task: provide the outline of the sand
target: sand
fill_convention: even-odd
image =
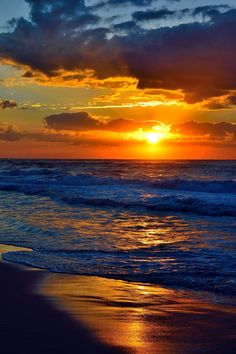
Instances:
[[[0,264],[0,282],[1,286],[0,297],[0,353],[5,354],[70,354],[75,353],[92,354],[114,354],[125,353],[121,349],[117,349],[102,343],[87,329],[78,321],[64,311],[56,307],[44,296],[36,293],[37,286],[48,273],[42,271],[28,270],[23,267],[18,267],[2,262]]]

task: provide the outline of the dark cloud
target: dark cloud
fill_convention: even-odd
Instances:
[[[230,9],[231,7],[228,5],[218,4],[220,5],[212,5],[200,6],[193,8],[185,8],[178,11],[176,11],[176,15],[181,18],[182,17],[186,16],[186,15],[194,17],[201,16],[204,18],[208,18],[212,19],[216,16],[221,14],[223,12]]]
[[[125,38],[126,58],[131,74],[139,79],[139,88],[150,88],[181,89],[186,92],[188,99],[192,103],[200,101],[212,95],[219,96],[228,91],[236,88],[236,43],[233,38],[236,28],[236,10],[231,10],[223,14],[219,14],[213,22],[203,23],[192,23],[170,28],[163,28],[149,31],[145,34],[136,37],[132,36],[132,43],[130,38]]]
[[[164,19],[175,14],[176,13],[175,11],[171,11],[167,9],[162,9],[158,10],[151,10],[141,11],[137,11],[133,13],[132,18],[137,21],[157,20]]]
[[[64,113],[56,115],[52,115],[45,118],[45,121],[46,127],[51,129],[58,130],[64,130],[83,131],[101,129],[102,125],[100,121],[96,119],[91,117],[87,112],[79,112],[77,113]]]
[[[191,10],[191,14],[194,16],[201,15],[205,17],[209,17],[212,18],[220,14],[222,10],[228,9],[231,8],[227,5],[209,5],[207,6],[200,6],[195,8]]]
[[[195,22],[171,27],[164,27],[156,29],[137,31],[128,30],[135,27],[135,23],[131,21],[110,28],[98,27],[99,18],[95,15],[84,5],[84,1],[72,0],[27,0],[31,8],[30,21],[23,18],[16,19],[11,22],[14,27],[12,32],[0,34],[0,57],[11,60],[29,66],[31,70],[37,70],[51,77],[57,75],[61,69],[72,71],[90,69],[94,71],[97,78],[103,79],[114,76],[125,76],[130,75],[138,79],[140,89],[152,88],[172,90],[181,89],[186,93],[186,100],[191,103],[198,102],[210,97],[218,97],[236,89],[236,43],[235,39],[236,27],[236,10],[230,10],[212,17],[208,22],[200,23]],[[172,11],[163,9],[156,11],[142,11],[136,12],[136,17],[151,15],[161,16],[161,11],[166,11],[166,16]],[[122,36],[113,32],[122,30],[122,26],[127,28],[127,34]],[[193,10],[197,13],[209,13],[209,9],[201,8]],[[141,6],[144,1],[128,1]],[[29,78],[31,74],[24,75]]]
[[[22,77],[26,78],[30,78],[34,77],[34,74],[30,71],[29,70],[25,72],[22,76]]]
[[[199,136],[208,136],[209,140],[214,139],[225,139],[229,136],[232,141],[236,141],[236,124],[235,124],[228,122],[221,122],[217,123],[203,122],[202,123],[195,121],[191,121],[189,122],[172,125],[171,129],[173,133],[179,133],[180,135],[187,136],[193,136],[196,138]]]
[[[234,94],[230,94],[227,98],[228,102],[232,105],[236,105],[236,93]]]
[[[79,12],[77,11],[85,10],[85,1],[83,0],[68,0],[64,1],[56,0],[25,0],[29,5],[31,9],[31,17],[34,22],[37,22],[45,19],[45,14],[46,16],[49,14],[54,14],[56,17],[61,16],[65,17],[64,16],[68,18],[68,16],[74,17],[75,13]]]
[[[113,6],[115,7],[131,5],[139,7],[144,7],[149,6],[154,2],[157,0],[108,0],[106,1],[101,1],[95,5],[94,4],[93,9],[98,9],[109,6]]]
[[[65,34],[67,31],[71,31],[71,34],[79,28],[88,25],[92,24],[96,24],[100,20],[99,16],[93,14],[89,12],[88,8],[86,8],[84,0],[42,0],[24,0],[29,3],[31,10],[30,12],[31,22],[39,26],[45,30],[51,31],[56,29],[60,31]]]
[[[140,29],[137,25],[136,21],[125,21],[127,22],[123,22],[115,25],[112,27],[117,31],[123,31],[128,32],[133,30],[138,31],[136,30],[140,30]]]
[[[0,140],[7,141],[12,141],[10,142],[21,140],[22,138],[22,133],[19,132],[15,127],[11,126],[12,125],[6,126],[0,125]]]
[[[45,126],[50,129],[53,129],[59,131],[65,130],[74,131],[104,130],[116,132],[127,132],[134,131],[140,129],[148,129],[150,130],[153,126],[158,124],[158,122],[149,121],[147,122],[138,122],[122,118],[113,120],[107,123],[103,123],[98,119],[90,115],[86,112],[78,112],[76,113],[64,113],[56,115],[52,115],[45,118]]]
[[[236,104],[236,92],[231,92],[231,93],[222,97],[215,97],[211,98],[204,103],[203,106],[204,107],[205,107],[212,110],[217,110],[230,108],[234,108]]]
[[[160,0],[103,0],[105,1],[101,1],[94,5],[89,8],[93,10],[98,10],[106,7],[122,7],[131,5],[137,7],[148,7],[155,4],[160,2]],[[170,3],[173,2],[179,2],[182,0],[165,0]]]
[[[129,4],[136,6],[148,6],[152,4],[155,0],[108,0],[108,2],[107,2],[109,5],[122,6]]]
[[[0,98],[0,109],[14,108],[17,107],[17,103],[12,100],[5,100]]]
[[[210,110],[218,110],[225,109],[229,106],[227,105],[226,104],[216,100],[211,100],[211,101],[206,103],[204,106],[206,108]]]

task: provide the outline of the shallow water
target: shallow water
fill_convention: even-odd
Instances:
[[[104,276],[118,279],[163,284],[178,289],[188,288],[232,295],[236,293],[236,278],[235,274],[236,258],[235,252],[236,220],[236,161],[175,161],[171,162],[143,161],[27,161],[0,160],[0,242],[29,248],[33,251],[9,252],[3,255],[4,259],[46,269],[57,272]]]

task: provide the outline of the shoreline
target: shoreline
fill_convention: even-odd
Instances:
[[[187,292],[194,295],[199,294],[201,299],[205,297],[215,299],[224,299],[223,303],[231,303],[231,305],[236,305],[236,301],[230,302],[226,299],[236,299],[235,292],[231,294],[228,292],[226,292],[215,289],[214,290],[206,288],[197,289],[196,287],[190,286],[178,285],[172,284],[168,282],[156,281],[152,281],[152,279],[144,280],[140,277],[133,278],[128,276],[122,277],[118,275],[105,275],[93,274],[70,272],[54,270],[51,270],[43,266],[38,265],[33,265],[27,262],[8,259],[3,257],[3,255],[8,253],[21,251],[24,252],[32,252],[35,250],[32,248],[21,246],[17,246],[10,244],[6,244],[0,243],[0,262],[4,262],[8,264],[14,265],[19,268],[25,270],[34,270],[44,272],[50,274],[58,274],[63,275],[84,277],[93,278],[99,278],[108,280],[113,281],[121,281],[130,283],[134,284],[139,283],[149,286],[154,286],[179,292]]]
[[[236,350],[234,329],[236,325],[236,308],[232,306],[213,303],[212,297],[207,298],[207,294],[202,294],[202,298],[195,296],[193,292],[166,288],[156,285],[123,281],[97,277],[54,273],[9,262],[0,261],[0,280],[4,285],[0,300],[1,312],[3,316],[1,320],[1,330],[8,342],[19,332],[21,336],[13,347],[7,348],[7,343],[3,342],[4,354],[21,353],[19,344],[23,353],[28,353],[25,348],[27,339],[31,344],[31,353],[37,354],[37,343],[43,339],[44,343],[43,353],[51,353],[49,348],[55,345],[55,353],[70,353],[68,341],[72,341],[71,348],[76,348],[83,343],[82,350],[77,352],[82,354],[99,353],[101,347],[101,353],[172,354],[190,354],[203,352],[209,354],[233,354]],[[19,247],[3,245],[0,249],[0,254],[6,251],[23,249]],[[61,337],[67,343],[67,347],[57,343],[56,337]],[[42,316],[44,324],[51,321],[51,325],[45,329],[42,325]]]

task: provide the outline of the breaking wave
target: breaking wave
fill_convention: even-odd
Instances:
[[[42,195],[62,201],[71,205],[78,204],[88,205],[92,207],[96,207],[143,208],[147,210],[164,212],[193,213],[198,215],[219,216],[236,216],[236,182],[232,180],[220,181],[215,180],[211,181],[182,179],[176,178],[164,178],[153,181],[143,181],[136,179],[131,179],[104,177],[99,177],[88,175],[64,176],[55,174],[50,178],[47,173],[45,179],[45,169],[43,173],[44,178],[30,174],[26,177],[15,173],[14,177],[8,177],[7,180],[2,179],[0,183],[0,191],[19,192],[29,195]]]

